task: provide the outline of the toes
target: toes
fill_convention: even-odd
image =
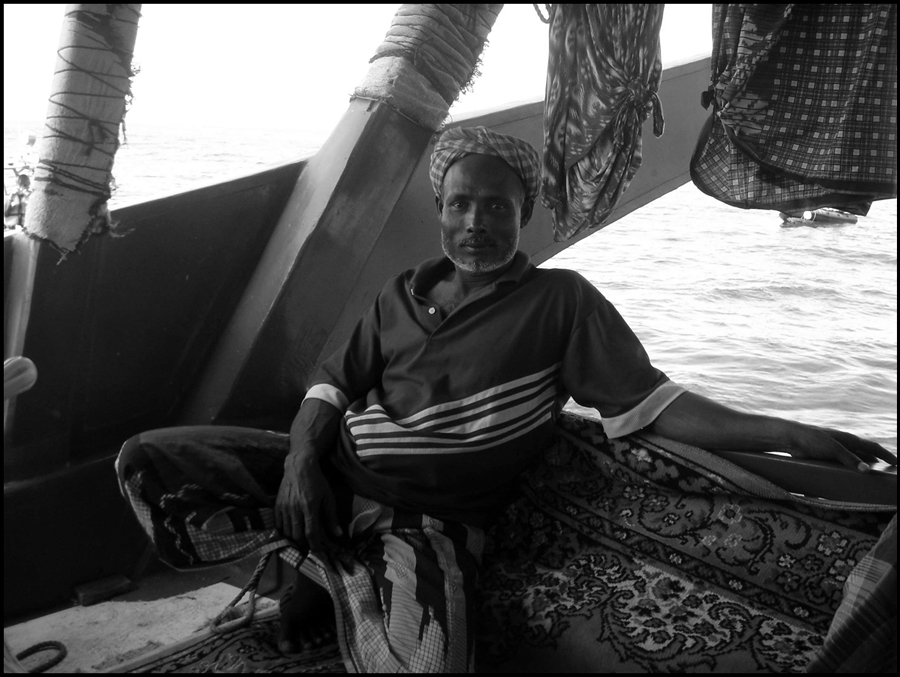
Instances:
[[[283,654],[297,654],[302,652],[304,648],[300,643],[287,639],[282,639],[278,641],[278,649]]]
[[[284,654],[296,654],[320,648],[333,642],[336,636],[334,630],[330,628],[323,628],[299,633],[296,639],[288,639],[282,636],[278,640],[278,647],[280,652]]]

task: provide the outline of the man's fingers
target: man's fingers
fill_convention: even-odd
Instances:
[[[841,463],[849,468],[862,472],[866,472],[870,469],[869,465],[854,454],[845,450],[846,453],[839,454],[839,461]]]
[[[310,511],[305,514],[305,521],[306,539],[308,543],[309,552],[321,552],[325,545],[322,532],[320,525],[320,519]]]
[[[300,477],[283,479],[276,505],[276,525],[283,534],[297,543],[305,552],[320,552],[333,549],[336,544],[331,540],[341,534],[338,522],[334,497],[323,477],[318,479],[318,471],[314,467]]]
[[[829,449],[829,454],[833,459],[849,468],[862,472],[869,471],[869,465],[851,451],[843,444],[833,437]]]
[[[882,461],[894,466],[897,466],[897,456],[877,443],[870,440],[863,439],[849,433],[838,431],[832,431],[832,436],[845,449],[851,450],[863,460],[868,463]]]
[[[885,448],[878,444],[870,441],[863,440],[864,444],[864,450],[870,460],[878,460],[886,462],[890,465],[897,466],[897,456]]]
[[[343,531],[339,523],[335,503],[333,496],[328,496],[324,502],[324,522],[329,533],[332,537],[337,538],[343,535]]]
[[[843,444],[841,438],[845,437],[838,431],[812,427],[804,428],[813,434],[803,439],[801,445],[791,454],[798,458],[804,458],[838,463],[854,470],[864,472],[869,469],[868,465],[852,452]]]
[[[276,509],[275,522],[276,529],[284,536],[293,541],[302,549],[306,549],[306,540],[303,515],[297,510],[289,508]]]
[[[309,516],[306,522],[310,552],[335,554],[339,551],[340,547],[336,540],[341,536],[343,532],[339,525],[332,497],[323,497],[320,510],[315,517]]]
[[[305,550],[307,546],[307,537],[304,526],[303,517],[301,514],[299,518],[296,514],[292,516],[290,528],[288,535],[298,546],[301,550]]]

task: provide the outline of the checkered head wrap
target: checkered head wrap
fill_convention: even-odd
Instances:
[[[452,128],[441,134],[436,143],[430,160],[430,178],[436,195],[440,196],[444,176],[451,165],[456,161],[470,154],[480,154],[497,157],[505,161],[520,177],[525,188],[526,201],[535,200],[539,192],[541,176],[541,162],[537,151],[527,142],[519,138],[495,132],[483,126],[466,128]]]

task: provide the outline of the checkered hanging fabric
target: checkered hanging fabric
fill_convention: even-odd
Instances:
[[[644,121],[653,113],[654,135],[661,136],[664,126],[661,106],[657,94],[662,70],[659,39],[663,10],[663,4],[557,4],[550,8],[550,52],[545,99],[542,201],[544,206],[553,210],[554,237],[557,242],[568,240],[587,228],[599,228],[609,216],[641,165],[641,132]]]
[[[711,87],[703,96],[703,105],[713,104],[713,112],[704,128],[691,161],[691,176],[700,190],[732,206],[790,212],[829,206],[865,216],[873,200],[896,197],[897,175],[897,14],[895,5],[879,4],[716,4],[713,11],[713,44]]]

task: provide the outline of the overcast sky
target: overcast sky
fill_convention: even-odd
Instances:
[[[329,130],[346,109],[350,94],[366,73],[369,60],[386,32],[398,5],[144,5],[138,29],[134,60],[141,70],[133,84],[134,102],[126,120],[135,123],[271,127]],[[547,26],[539,20],[532,5],[505,5],[492,31],[474,91],[459,99],[450,114],[483,109],[515,101],[539,99],[543,97],[547,57]],[[4,9],[4,120],[43,122],[51,86],[65,5],[5,4]],[[663,63],[696,55],[709,55],[711,48],[711,5],[667,5],[662,32]]]

